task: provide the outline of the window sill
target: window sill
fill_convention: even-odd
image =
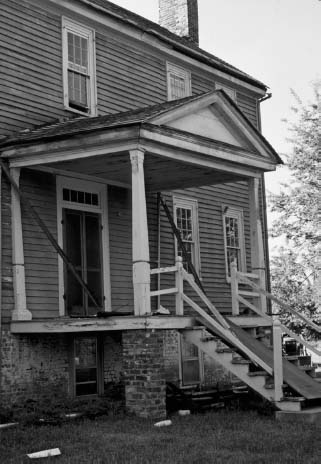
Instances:
[[[81,115],[85,117],[85,116],[89,118],[91,117],[95,117],[97,116],[97,112],[89,112],[89,113],[81,111],[65,105],[64,108],[67,111]]]

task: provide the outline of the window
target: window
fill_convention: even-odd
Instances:
[[[178,66],[174,65],[170,63],[167,63],[167,78],[168,96],[168,100],[174,100],[186,97],[191,95],[191,79],[190,72]]]
[[[81,336],[74,339],[74,392],[75,396],[84,396],[100,394],[102,393],[103,388],[101,376],[102,370],[102,345],[101,340],[96,337]]]
[[[201,353],[197,346],[193,344],[186,341],[182,335],[180,338],[180,344],[181,362],[180,364],[182,385],[192,385],[201,383],[203,371],[202,370],[203,363],[201,357]]]
[[[200,274],[200,258],[199,245],[198,222],[198,206],[196,200],[173,197],[174,215],[174,219],[176,226],[180,232],[181,237],[190,260],[194,266],[197,273]],[[175,240],[175,247],[176,255],[183,257],[183,264],[185,269],[189,272],[187,260],[184,258],[183,253],[178,244]]]
[[[110,296],[110,282],[108,233],[107,192],[106,185],[79,179],[57,176],[57,207],[58,229],[58,243],[63,249],[76,270],[85,282],[99,307],[99,309],[60,257],[58,261],[59,271],[59,312],[61,316],[94,316],[98,310],[107,311],[111,309]]]
[[[243,214],[241,210],[229,207],[223,207],[223,228],[224,234],[225,256],[227,278],[229,281],[230,275],[230,266],[233,261],[236,260],[238,270],[245,272],[246,270],[245,252],[244,233]]]
[[[236,93],[234,89],[222,84],[218,83],[215,84],[215,89],[218,90],[224,90],[227,95],[233,100],[236,101]]]
[[[63,18],[62,27],[63,25],[63,74],[64,96],[64,103],[66,108],[79,113],[91,115],[92,116],[96,114],[96,97],[95,72],[94,31],[65,18]]]

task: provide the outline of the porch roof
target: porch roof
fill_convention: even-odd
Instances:
[[[116,114],[91,118],[83,117],[41,127],[8,138],[1,143],[2,157],[7,158],[11,167],[45,166],[52,169],[72,171],[130,185],[130,172],[128,152],[137,148],[146,151],[146,188],[169,189],[231,181],[258,176],[263,172],[274,170],[282,161],[273,148],[256,128],[252,125],[235,104],[222,90],[218,90],[173,101]],[[166,182],[159,182],[162,176],[166,177]]]

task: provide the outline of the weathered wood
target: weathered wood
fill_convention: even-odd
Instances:
[[[283,375],[282,352],[282,333],[280,321],[277,319],[273,321],[273,366],[274,388],[274,401],[280,401],[283,397],[283,388],[282,390],[283,382]]]
[[[71,333],[113,331],[129,330],[152,329],[183,329],[197,325],[195,318],[186,316],[147,316],[144,317],[140,316],[114,316],[107,318],[90,318],[72,319],[60,318],[44,320],[22,321],[13,321],[10,326],[12,333]]]
[[[177,291],[175,303],[176,313],[178,315],[183,315],[184,313],[184,304],[182,296],[184,291],[184,287],[183,270],[183,264],[182,257],[177,255],[176,260],[176,271],[175,278],[176,286],[178,291]]]
[[[154,269],[151,270],[151,275],[159,274],[163,273],[167,273],[176,272],[177,268],[176,266],[169,266],[171,267],[167,267]]]
[[[232,315],[235,316],[239,315],[239,304],[238,295],[239,291],[238,289],[237,268],[237,263],[234,259],[233,261],[230,265],[231,279],[231,287],[232,307]]]
[[[32,313],[27,309],[25,277],[24,254],[22,229],[21,208],[19,194],[12,184],[11,189],[11,199],[12,221],[12,258],[13,274],[14,296],[15,305],[12,314],[12,320],[32,320]],[[20,173],[20,169],[10,169],[10,175],[17,186],[19,185]]]
[[[151,291],[150,294],[151,297],[165,295],[173,294],[177,294],[178,292],[178,288],[176,287],[172,287],[174,288],[165,289],[161,290]]]
[[[144,174],[144,153],[140,150],[134,150],[130,152],[130,157],[132,168],[132,231],[133,271],[134,299],[135,316],[151,313],[150,298],[150,264],[149,245],[147,219],[147,213]]]
[[[251,267],[253,272],[259,275],[259,280],[261,288],[266,288],[266,269],[264,253],[263,238],[262,228],[260,214],[259,179],[252,179],[248,180],[249,190],[250,218],[251,240]],[[261,294],[257,299],[257,303],[262,311],[266,312],[267,308],[265,296]]]
[[[245,278],[247,277],[242,277],[243,282],[247,284],[258,291],[263,294],[270,299],[274,301],[282,308],[286,311],[291,313],[303,321],[319,333],[321,333],[321,327],[317,325],[307,318],[302,314],[293,309],[291,306],[286,304],[272,294],[267,291],[254,283],[249,279]]]

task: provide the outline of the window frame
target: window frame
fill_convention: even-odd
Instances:
[[[204,381],[204,356],[202,351],[196,346],[197,350],[197,356],[183,357],[184,348],[183,350],[183,344],[186,343],[182,334],[179,334],[179,373],[180,383],[181,387],[185,387],[195,385],[201,385]],[[183,366],[185,361],[197,361],[198,365],[199,373],[199,380],[194,382],[184,382],[184,368]]]
[[[236,90],[233,88],[221,83],[217,83],[216,81],[215,86],[215,90],[224,90],[229,97],[235,102],[236,102]]]
[[[104,373],[103,369],[104,363],[104,357],[103,340],[100,335],[84,334],[80,334],[73,337],[72,338],[71,348],[70,352],[71,360],[69,369],[72,387],[72,393],[73,397],[79,399],[79,400],[83,399],[85,400],[91,397],[95,397],[103,395],[104,391]],[[77,385],[76,378],[77,363],[76,362],[76,340],[88,339],[89,338],[95,339],[96,347],[96,364],[97,392],[86,395],[77,395],[76,392]]]
[[[231,282],[231,278],[229,274],[228,260],[227,249],[227,242],[225,221],[226,217],[237,219],[238,223],[239,239],[240,261],[240,269],[237,269],[241,272],[246,272],[246,253],[245,242],[244,219],[243,211],[241,208],[233,207],[226,205],[222,205],[222,221],[224,244],[225,265],[226,275],[226,279],[229,284]]]
[[[56,183],[57,207],[57,224],[58,244],[63,250],[64,246],[63,213],[63,208],[91,212],[100,214],[102,227],[101,235],[103,282],[104,304],[104,311],[111,311],[111,294],[110,271],[109,233],[108,220],[108,193],[106,185],[90,181],[63,176],[57,176]],[[65,188],[98,194],[99,201],[99,205],[92,205],[63,200],[63,189]],[[64,297],[65,290],[64,265],[62,258],[58,256],[59,301],[59,316],[67,316]]]
[[[172,101],[177,99],[178,98],[174,98],[172,94],[172,90],[170,78],[171,74],[172,74],[180,78],[184,79],[185,87],[185,95],[179,98],[184,98],[190,96],[191,96],[192,92],[191,91],[191,72],[187,70],[184,68],[172,63],[166,61],[167,88],[167,97],[168,101]]]
[[[198,202],[194,199],[181,197],[177,196],[173,196],[173,214],[174,222],[177,228],[177,208],[191,209],[192,215],[192,222],[194,250],[192,263],[199,277],[201,277],[201,272],[200,249],[199,231],[198,208]],[[175,240],[175,257],[178,256],[178,245],[176,237]]]
[[[96,66],[95,43],[95,31],[66,17],[62,17],[62,50],[63,72],[63,84],[64,106],[66,110],[74,112],[78,114],[90,116],[92,117],[97,115],[97,101],[96,78]],[[77,109],[70,106],[69,98],[68,79],[68,32],[78,35],[87,39],[88,41],[88,75],[89,81],[88,100],[88,112]]]

